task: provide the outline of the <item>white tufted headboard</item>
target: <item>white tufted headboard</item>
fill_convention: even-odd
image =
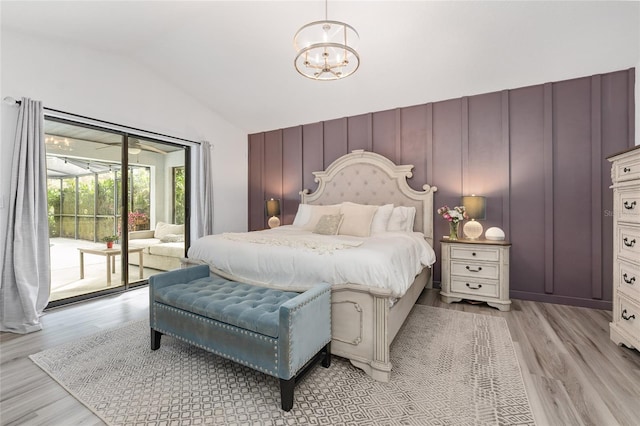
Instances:
[[[407,180],[412,174],[413,165],[396,165],[384,156],[362,150],[355,150],[351,153],[343,156],[334,161],[325,171],[313,172],[315,179],[319,184],[318,188],[313,194],[306,189],[300,192],[302,199],[302,203],[308,204],[323,205],[335,204],[347,201],[361,204],[380,205],[392,203],[396,206],[416,207],[416,215],[414,225],[414,230],[423,233],[428,243],[433,247],[433,194],[438,188],[426,184],[422,187],[424,191],[417,191],[408,186]]]

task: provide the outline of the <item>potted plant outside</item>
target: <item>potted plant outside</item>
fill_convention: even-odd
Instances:
[[[107,246],[108,249],[113,248],[113,245],[114,241],[118,240],[118,236],[116,235],[109,235],[111,236],[106,236],[102,238],[102,241],[106,242]]]

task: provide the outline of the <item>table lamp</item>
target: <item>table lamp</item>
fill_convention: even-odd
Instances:
[[[266,213],[269,218],[268,223],[269,228],[274,228],[280,226],[280,221],[278,217],[280,214],[280,200],[272,198],[266,201]]]
[[[486,198],[482,196],[471,195],[471,196],[462,196],[462,204],[465,208],[467,215],[470,219],[463,227],[463,231],[466,237],[473,240],[477,239],[482,235],[483,229],[482,225],[475,220],[486,220]]]

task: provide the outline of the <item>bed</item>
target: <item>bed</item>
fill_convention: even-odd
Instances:
[[[269,230],[244,233],[229,233],[203,237],[192,244],[184,265],[208,263],[212,272],[229,279],[277,288],[285,287],[295,291],[302,291],[320,280],[332,284],[332,354],[343,357],[378,381],[389,382],[392,367],[389,357],[390,345],[425,286],[432,286],[431,265],[436,261],[433,249],[433,193],[438,189],[425,184],[422,191],[413,190],[406,181],[412,176],[412,165],[397,165],[381,155],[361,150],[356,150],[335,160],[325,171],[313,172],[319,188],[311,194],[308,190],[301,191],[301,205],[293,225]],[[410,211],[413,216],[413,229],[404,229],[405,222],[389,232],[373,233],[367,237],[348,235],[322,235],[311,238],[309,228],[299,222],[304,219],[304,210],[315,211],[349,205],[362,210],[367,206],[387,206],[393,203],[394,215],[388,223],[390,227],[396,213]],[[373,229],[382,209],[374,207]],[[359,258],[366,258],[369,263],[365,265]],[[323,215],[322,221],[332,215]],[[393,263],[386,267],[387,260]]]

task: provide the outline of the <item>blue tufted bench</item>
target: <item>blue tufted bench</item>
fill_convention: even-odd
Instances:
[[[295,384],[310,368],[316,361],[321,360],[324,367],[330,367],[331,322],[330,317],[330,285],[320,284],[303,293],[281,291],[227,280],[218,276],[210,276],[208,265],[202,265],[155,275],[149,278],[151,343],[151,350],[159,349],[162,334],[169,335],[229,359],[280,379],[281,405],[283,410],[288,411],[292,408]]]

